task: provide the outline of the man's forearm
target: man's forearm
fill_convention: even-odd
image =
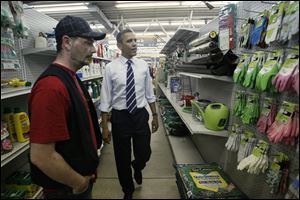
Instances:
[[[157,115],[155,102],[151,103],[149,103],[150,108],[152,113],[153,114]]]
[[[101,112],[102,122],[102,128],[104,129],[108,129],[108,113],[106,112]]]
[[[31,161],[42,171],[48,176],[54,180],[70,187],[73,188],[80,184],[84,181],[84,177],[71,168],[69,164],[63,159],[63,157],[54,150],[53,151],[49,149],[49,147],[44,148],[43,146],[48,145],[46,144],[36,144],[32,143],[31,146]]]

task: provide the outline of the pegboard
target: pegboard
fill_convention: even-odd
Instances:
[[[266,177],[266,173],[259,175],[250,175],[244,171],[240,171],[236,170],[237,164],[237,159],[236,153],[226,151],[224,154],[224,160],[220,162],[222,162],[227,172],[228,172],[241,188],[246,193],[252,198],[269,198],[276,199],[283,198],[283,195],[270,194],[269,191],[270,190],[265,182]],[[266,134],[262,134],[257,131],[256,125],[244,125],[239,117],[233,116],[233,122],[241,125],[243,130],[248,130],[253,132],[256,134],[256,138],[265,140],[270,144],[270,148],[268,153],[269,159],[269,163],[272,162],[273,157],[270,157],[279,151],[284,153],[289,156],[290,161],[289,176],[289,180],[293,180],[299,172],[299,150],[297,150],[299,143],[299,137],[294,146],[286,145],[281,143],[277,144],[270,143],[268,138]],[[275,1],[268,1],[267,3],[263,3],[259,1],[251,1],[247,2],[245,1],[237,4],[237,18],[236,22],[237,26],[237,33],[241,32],[240,30],[243,19],[247,19],[249,17],[254,17],[259,15],[259,12],[266,10],[270,10],[273,4],[269,3],[278,3]],[[241,85],[235,85],[233,91],[233,97],[237,91],[244,91],[248,94],[251,93],[255,93],[259,94],[260,100],[260,109],[262,107],[265,97],[271,97],[276,99],[278,106],[277,110],[279,110],[280,106],[283,101],[287,101],[295,103],[299,105],[299,101],[298,97],[295,92],[285,92],[280,94],[272,95],[268,93],[260,93],[254,90],[240,86]],[[271,51],[280,48],[285,50],[285,54],[284,59],[286,56],[286,46],[269,46],[265,51]],[[299,37],[297,41],[291,40],[287,46],[298,43]],[[254,49],[245,51],[252,53],[258,50],[263,50],[265,49],[261,49],[256,48]],[[244,48],[237,48],[236,52],[240,53]],[[231,105],[234,106],[234,97]],[[236,47],[240,47],[237,44]]]

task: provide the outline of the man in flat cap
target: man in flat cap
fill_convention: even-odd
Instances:
[[[102,137],[99,126],[96,111],[90,96],[80,80],[76,75],[76,71],[88,64],[92,56],[96,51],[93,44],[94,40],[101,40],[105,38],[106,34],[92,31],[88,23],[81,17],[67,16],[60,20],[55,29],[55,33],[57,44],[57,54],[56,58],[40,76],[35,83],[31,93],[28,107],[29,111],[31,125],[30,130],[30,163],[32,180],[37,184],[43,187],[45,198],[58,198],[62,199],[79,198],[84,199],[91,198],[93,183],[96,178],[96,172],[99,160],[97,149],[101,147]]]

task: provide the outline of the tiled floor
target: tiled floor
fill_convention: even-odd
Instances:
[[[151,144],[152,152],[150,160],[147,164],[146,168],[143,171],[143,184],[140,186],[136,185],[136,188],[132,198],[137,199],[179,199],[180,197],[175,180],[175,171],[173,167],[173,162],[174,162],[171,150],[167,139],[165,133],[163,126],[160,123],[160,128],[156,133],[152,134]],[[98,199],[119,199],[123,198],[123,193],[117,177],[116,167],[114,158],[113,147],[112,143],[110,144],[106,144],[103,148],[101,154],[100,164],[98,170],[98,178],[94,186],[93,191],[93,198]]]

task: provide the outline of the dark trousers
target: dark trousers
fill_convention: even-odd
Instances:
[[[111,118],[112,128],[113,143],[119,181],[122,187],[123,193],[132,193],[134,190],[134,185],[132,177],[132,172],[131,165],[136,170],[143,170],[146,165],[146,162],[150,159],[151,151],[150,143],[151,137],[151,132],[148,124],[149,116],[147,109],[143,108],[137,110],[134,114],[130,114],[127,110],[123,110],[119,111],[113,109]],[[134,159],[135,160],[131,161],[131,139],[133,143]]]

